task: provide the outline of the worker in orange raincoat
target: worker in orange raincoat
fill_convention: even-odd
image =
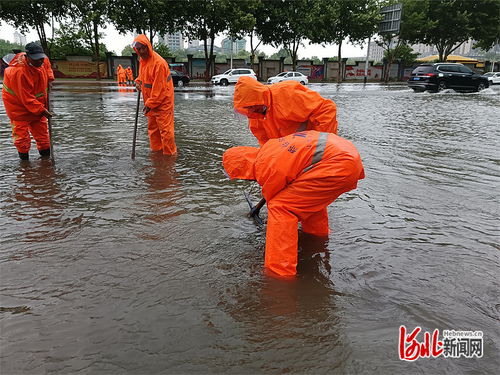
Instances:
[[[126,70],[119,64],[116,71],[118,84],[121,85],[126,85]]]
[[[261,146],[270,139],[280,137],[300,131],[313,130],[337,134],[336,105],[332,100],[323,98],[320,94],[306,87],[295,81],[285,81],[269,85],[264,85],[250,77],[241,77],[236,84],[234,94],[234,107],[235,111],[248,117],[250,130],[257,139]]]
[[[134,79],[133,74],[133,72],[130,66],[129,66],[125,69],[126,75],[127,84],[132,84]]]
[[[356,188],[358,180],[364,179],[364,169],[358,152],[352,143],[334,134],[314,131],[303,131],[279,138],[271,139],[260,148],[241,146],[228,149],[223,156],[223,166],[231,179],[239,179],[256,180],[262,187],[262,192],[268,204],[268,216],[265,253],[265,267],[282,276],[295,276],[298,256],[298,237],[297,224],[301,221],[303,232],[319,236],[327,236],[329,232],[327,206],[343,193]]]
[[[150,147],[152,151],[161,151],[166,155],[175,155],[177,152],[174,135],[174,91],[172,79],[168,64],[159,54],[154,51],[150,42],[146,35],[142,34],[135,38],[132,46],[140,58],[140,63],[139,74],[136,80],[136,87],[143,92],[144,106],[143,112],[148,118],[148,131],[150,142]]]
[[[49,78],[43,61],[47,60],[42,47],[35,43],[30,43],[25,46],[26,52],[17,54],[11,61],[5,72],[2,91],[2,97],[6,112],[11,122],[14,144],[18,151],[19,157],[23,160],[28,160],[31,143],[30,133],[35,140],[41,157],[50,157],[50,143],[47,119],[53,116],[48,110],[47,94]]]

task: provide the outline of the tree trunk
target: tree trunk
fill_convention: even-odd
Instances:
[[[339,85],[342,81],[342,73],[343,69],[342,62],[342,57],[341,53],[342,41],[340,41],[338,45],[338,66],[337,79],[337,83],[339,83]]]
[[[96,64],[96,69],[97,75],[96,80],[100,80],[101,79],[100,74],[100,59],[99,42],[98,23],[94,19],[93,24],[94,44]]]
[[[48,47],[48,43],[47,41],[43,23],[38,24],[38,22],[35,26],[40,42],[41,45],[46,55],[50,58],[50,51]]]

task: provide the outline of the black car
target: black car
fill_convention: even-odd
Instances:
[[[435,92],[444,90],[448,88],[458,91],[480,91],[490,86],[487,78],[475,73],[470,69],[462,64],[456,63],[430,63],[428,64],[422,64],[416,67],[412,72],[408,82],[408,86],[415,91],[425,91],[427,90]]]
[[[182,72],[172,69],[170,70],[173,81],[173,85],[179,87],[186,85],[190,82],[190,76]]]

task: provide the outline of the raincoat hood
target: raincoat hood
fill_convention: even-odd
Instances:
[[[231,179],[239,179],[254,180],[256,179],[254,166],[260,149],[255,147],[241,146],[233,147],[225,151],[223,157],[223,164],[224,168]]]
[[[150,60],[154,52],[151,43],[145,34],[140,34],[134,39],[133,43],[137,42],[147,46],[149,53],[149,58],[145,59],[140,58],[142,59],[140,60],[148,61]]]
[[[244,114],[246,111],[244,107],[259,105],[264,105],[269,109],[271,105],[271,94],[269,88],[253,78],[243,76],[238,81],[235,87],[234,96],[234,109],[238,112]]]
[[[25,59],[26,54],[25,52],[21,52],[17,54],[10,60],[9,66],[20,67],[27,66],[31,67],[27,62],[26,57]]]

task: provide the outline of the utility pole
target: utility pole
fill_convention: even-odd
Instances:
[[[368,83],[367,82],[368,69],[369,59],[370,47],[371,37],[369,37],[368,40],[367,50],[365,64],[364,80],[364,84]]]
[[[233,67],[233,39],[231,36],[230,43],[230,69],[234,68]]]

